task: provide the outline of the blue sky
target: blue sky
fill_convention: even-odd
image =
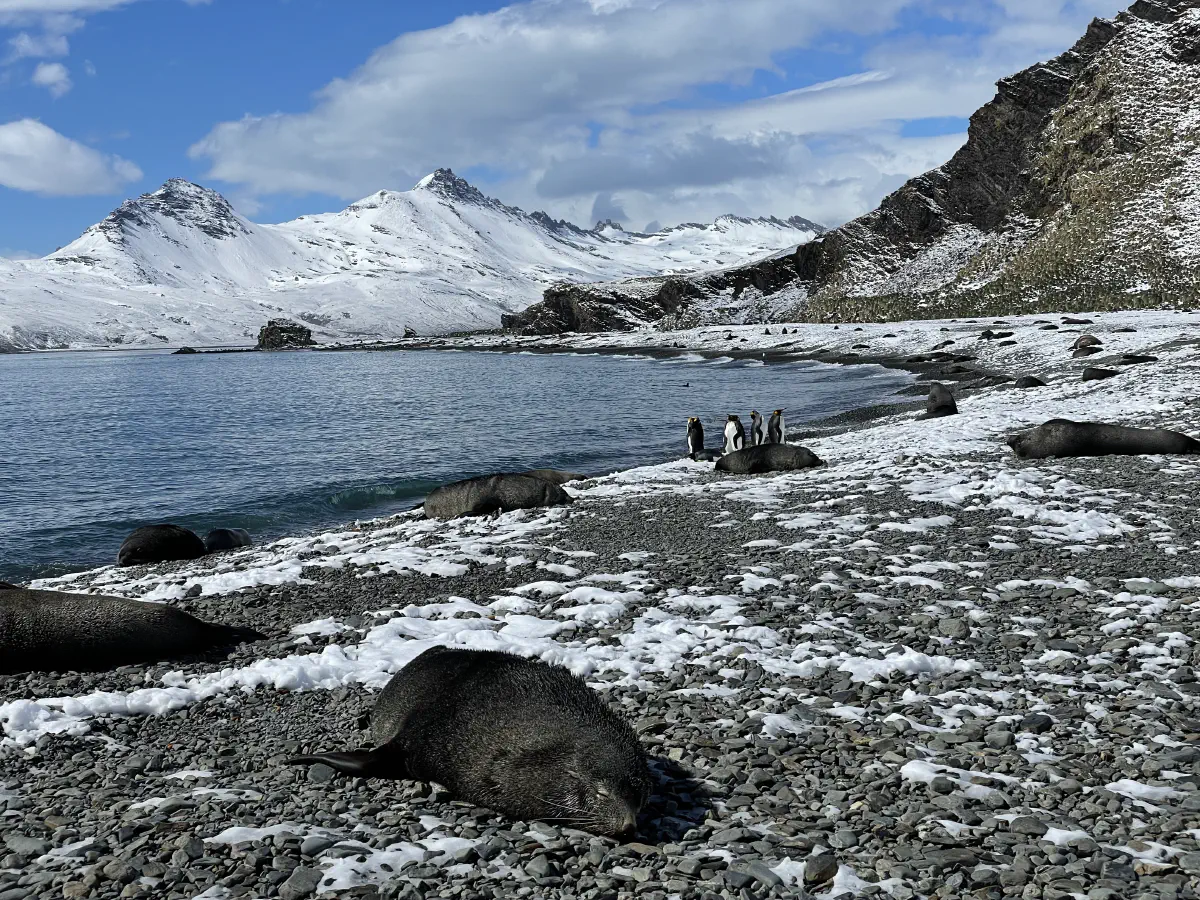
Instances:
[[[405,189],[437,166],[450,166],[496,197],[585,224],[606,216],[634,226],[711,218],[725,212],[806,216],[834,224],[865,211],[907,178],[944,161],[963,141],[968,114],[992,96],[994,80],[1068,48],[1094,15],[1112,15],[1125,4],[1108,0],[540,0],[518,4],[357,0],[0,0],[0,255],[43,254],[71,241],[122,201],[178,175],[220,190],[248,217],[267,222],[340,207],[380,188]]]

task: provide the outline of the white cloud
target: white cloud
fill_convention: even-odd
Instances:
[[[40,87],[44,87],[56,98],[65,95],[73,87],[69,72],[63,64],[42,62],[37,65],[31,78],[32,83]]]
[[[36,120],[24,119],[0,125],[0,185],[18,190],[60,196],[107,194],[119,191],[126,185],[142,178],[142,172],[135,164],[116,156],[104,154],[68,138]]]
[[[360,68],[320,89],[307,112],[251,116],[217,125],[190,152],[210,162],[209,177],[237,185],[246,194],[319,192],[351,200],[383,187],[405,187],[440,165],[505,173],[482,185],[507,200],[589,224],[593,210],[621,211],[632,221],[702,219],[724,212],[802,214],[836,223],[867,209],[906,178],[941,162],[964,140],[962,135],[933,138],[902,136],[901,120],[967,116],[993,95],[995,80],[1065,48],[1080,36],[1091,14],[1116,12],[1127,0],[827,0],[531,0],[493,13],[463,17],[443,27],[403,35],[375,52]],[[841,43],[848,34],[868,39],[858,72],[803,89],[738,102],[714,100],[709,87],[750,85],[756,73],[779,73],[781,55]],[[905,29],[900,12],[967,21],[970,30]]]
[[[10,49],[9,61],[25,58],[58,57],[69,55],[69,42],[64,34],[46,34],[36,35],[23,31],[8,40],[8,45]]]

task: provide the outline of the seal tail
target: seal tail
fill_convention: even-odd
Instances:
[[[381,754],[375,751],[358,751],[356,752],[334,752],[301,756],[286,760],[287,765],[301,765],[324,764],[343,774],[365,778],[378,777],[389,778],[402,777],[403,768],[399,760],[392,754]]]

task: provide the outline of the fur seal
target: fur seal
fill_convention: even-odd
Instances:
[[[588,476],[583,474],[560,470],[542,468],[528,471],[522,474],[556,485],[560,485],[576,481],[587,480]]]
[[[1044,381],[1034,376],[1026,376],[1019,377],[1014,384],[1014,387],[1020,389],[1027,389],[1047,386]]]
[[[817,467],[824,464],[822,460],[806,448],[794,445],[778,444],[768,444],[741,450],[724,456],[717,461],[715,471],[741,475],[791,471]]]
[[[570,504],[573,500],[560,485],[532,475],[508,473],[477,477],[442,486],[431,492],[424,501],[424,511],[428,518],[450,519],[468,516],[480,516],[515,510]]]
[[[695,417],[689,417],[687,421],[687,440],[688,454],[694,459],[696,454],[704,451],[705,438],[703,426],[699,418]]]
[[[247,530],[239,528],[234,529],[220,528],[209,531],[206,535],[203,542],[207,552],[212,553],[252,546],[253,542],[251,536]]]
[[[926,404],[926,412],[922,418],[929,419],[950,416],[958,413],[956,402],[950,390],[943,384],[936,382],[931,385]]]
[[[1102,341],[1093,335],[1089,334],[1085,334],[1078,337],[1071,347],[1072,350],[1078,350],[1093,347],[1098,347],[1102,345]]]
[[[121,598],[14,588],[0,591],[0,675],[32,671],[101,671],[125,665],[154,662],[199,654],[214,649],[262,639],[263,635],[252,629],[208,623],[167,605]]]
[[[1081,380],[1086,382],[1089,381],[1103,380],[1114,377],[1121,373],[1118,371],[1094,367],[1085,367],[1082,373]]]
[[[521,820],[561,821],[604,836],[627,837],[635,832],[637,815],[649,798],[651,782],[645,753],[630,725],[581,679],[558,667],[501,652],[435,647],[425,651],[397,673],[380,694],[371,717],[372,750],[302,756],[288,761],[292,764],[322,763],[351,776],[434,781],[448,788],[454,796]]]
[[[1157,362],[1159,358],[1151,355],[1126,353],[1122,357],[1119,364],[1130,365]]]
[[[1109,424],[1053,419],[1033,429],[1011,436],[1006,441],[1018,457],[1030,459],[1115,455],[1200,454],[1200,442],[1181,433],[1163,429],[1143,429]]]
[[[120,567],[199,558],[208,552],[203,541],[193,531],[171,524],[158,524],[138,528],[129,534],[119,549],[117,560]]]
[[[1063,324],[1070,325],[1089,325],[1094,324],[1093,320],[1084,318],[1063,317],[1061,320]]]

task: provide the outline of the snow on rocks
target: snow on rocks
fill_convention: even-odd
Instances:
[[[1189,897],[1200,891],[1200,548],[1189,459],[1119,458],[1028,462],[1015,459],[1001,441],[1011,429],[1060,414],[1186,427],[1198,381],[1193,349],[1163,349],[1193,317],[1158,313],[1096,316],[1107,349],[1153,348],[1162,361],[1094,386],[1055,376],[1066,340],[1016,320],[1022,369],[1035,366],[1052,384],[1034,393],[993,388],[960,397],[960,415],[932,424],[904,412],[804,439],[830,464],[824,469],[747,479],[722,477],[691,461],[636,469],[585,483],[571,508],[441,524],[404,516],[280,542],[206,563],[76,574],[48,586],[146,597],[256,626],[271,638],[217,661],[1,679],[0,894],[29,887],[54,896],[305,897],[363,892],[399,896],[788,896]],[[624,711],[655,758],[660,781],[636,842],[623,846],[549,824],[513,822],[451,799],[438,785],[338,778],[327,767],[285,767],[283,759],[301,752],[359,746],[376,692],[410,658],[436,644],[502,649],[568,666]],[[852,338],[910,353],[945,339],[939,324],[867,326]],[[1012,367],[1014,350],[984,342],[988,366]],[[834,333],[800,325],[799,342]]]

